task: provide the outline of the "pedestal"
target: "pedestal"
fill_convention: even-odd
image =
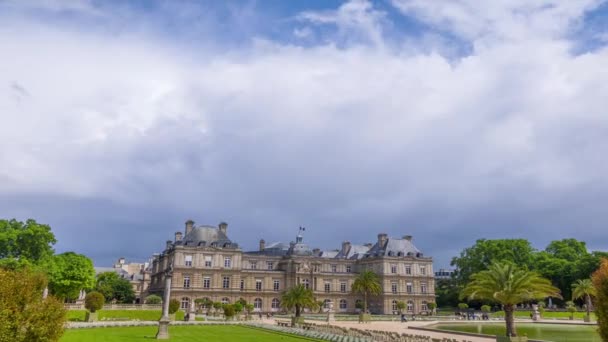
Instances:
[[[162,317],[159,321],[159,327],[158,332],[156,336],[156,339],[169,339],[169,335],[168,328],[170,321],[168,317]]]

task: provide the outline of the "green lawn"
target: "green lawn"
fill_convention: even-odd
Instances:
[[[98,320],[116,320],[121,321],[130,320],[153,321],[157,321],[161,318],[162,311],[158,310],[98,310]],[[68,321],[85,321],[86,310],[68,310]],[[176,314],[176,320],[184,320],[184,312],[180,310]]]
[[[527,335],[529,338],[547,341],[566,342],[602,342],[597,330],[597,326],[572,325],[566,324],[549,324],[527,323],[516,323],[516,329],[519,335]],[[468,323],[464,324],[439,324],[429,327],[434,329],[475,333],[504,336],[506,329],[504,323]]]
[[[233,325],[205,325],[203,326],[172,326],[169,328],[170,338],[168,341],[177,342],[205,342],[209,341],[218,342],[246,341],[251,342],[294,342],[317,341],[310,339],[297,337],[297,336],[275,333],[257,329]],[[105,328],[81,329],[74,329],[66,330],[59,342],[120,342],[149,341],[154,338],[158,328],[153,326],[143,327]]]
[[[569,312],[551,311],[545,311],[542,315],[542,319],[552,319],[554,318],[559,319],[563,319],[568,320],[571,314]],[[514,315],[518,318],[530,318],[531,311],[516,311]],[[574,320],[582,320],[586,316],[586,312],[582,311],[574,312]],[[497,311],[499,312],[492,313],[492,317],[504,317],[504,311]],[[592,311],[591,318],[594,322],[596,319],[595,315]]]

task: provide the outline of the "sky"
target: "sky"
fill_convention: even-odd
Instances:
[[[51,226],[58,239],[56,251],[75,251],[90,256],[97,266],[109,265],[119,257],[140,262],[160,251],[189,218],[202,225],[228,221],[228,235],[246,250],[255,250],[261,237],[268,242],[294,240],[300,226],[306,227],[304,242],[323,249],[337,249],[343,240],[358,244],[376,241],[379,232],[396,238],[412,234],[417,247],[434,258],[435,268],[447,267],[452,257],[481,238],[527,238],[540,250],[552,240],[572,237],[585,241],[591,250],[608,250],[608,158],[608,2],[597,0],[394,0],[188,1],[0,0],[0,218],[34,219]]]

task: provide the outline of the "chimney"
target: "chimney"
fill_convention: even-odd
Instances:
[[[188,235],[192,230],[194,226],[194,222],[195,221],[189,220],[185,222],[185,235]]]
[[[351,243],[348,241],[344,241],[343,243],[342,241],[342,245],[341,254],[344,256],[346,256],[351,248]]]
[[[404,235],[403,238],[404,239],[411,242],[413,237],[411,236],[413,235]]]
[[[219,230],[220,231],[225,234],[227,233],[227,228],[228,224],[224,222],[220,222],[218,226]]]
[[[384,246],[387,240],[387,234],[383,233],[379,233],[381,234],[378,234],[378,242],[379,248],[384,248]]]
[[[259,242],[259,251],[264,251],[265,249],[265,240],[263,239],[262,238]]]
[[[167,240],[166,243],[166,249],[170,249],[172,245],[172,241],[171,240]]]
[[[182,239],[182,232],[178,231],[179,232],[175,232],[175,242],[181,241]]]

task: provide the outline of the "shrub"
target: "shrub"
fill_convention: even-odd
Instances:
[[[230,304],[225,304],[223,307],[225,317],[227,319],[231,318],[236,314],[234,305]]]
[[[46,276],[23,268],[14,270],[0,268],[0,342],[27,342],[36,341],[57,342],[63,333],[63,326],[66,319],[66,311],[63,307],[62,303],[52,296],[42,299],[43,291],[47,285]]]
[[[162,299],[160,296],[156,295],[150,295],[145,298],[145,304],[160,304],[162,303]]]
[[[435,302],[431,302],[427,304],[428,309],[432,312],[434,313],[435,309],[437,308],[437,304]]]
[[[173,314],[177,312],[179,310],[180,306],[180,302],[176,299],[171,299],[169,302],[169,314]]]
[[[105,298],[104,297],[101,293],[95,291],[91,291],[93,292],[88,293],[85,298],[85,308],[91,312],[92,313],[96,312],[98,310],[102,309],[105,302]]]
[[[489,313],[491,311],[491,307],[488,305],[482,305],[481,307],[481,311],[485,313]]]
[[[242,312],[244,308],[243,304],[239,303],[241,302],[236,302],[238,303],[235,303],[233,307],[234,307],[234,310],[237,314]]]
[[[460,303],[459,302],[458,307],[460,310],[465,310],[469,307],[467,303]]]
[[[399,311],[402,312],[403,312],[403,311],[406,307],[406,303],[402,301],[398,301],[396,306]]]
[[[598,321],[599,333],[603,341],[608,341],[608,259],[604,258],[601,262],[600,267],[592,274],[592,281],[596,291],[595,312]]]

